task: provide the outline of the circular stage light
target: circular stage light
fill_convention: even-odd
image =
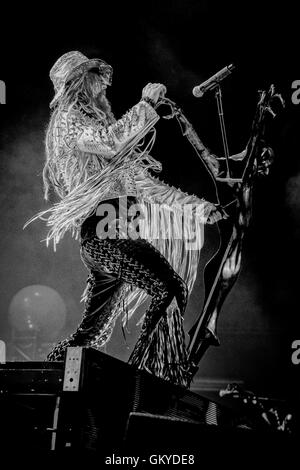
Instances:
[[[42,336],[47,337],[51,337],[60,331],[64,325],[66,320],[66,307],[64,301],[57,291],[47,286],[41,285],[31,285],[22,289],[14,295],[9,307],[9,321],[12,327],[19,332],[26,333],[38,333]]]

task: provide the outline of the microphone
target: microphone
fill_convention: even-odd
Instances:
[[[222,69],[214,75],[204,82],[198,86],[194,87],[192,91],[193,95],[197,98],[201,98],[204,94],[206,91],[213,90],[217,85],[218,87],[219,82],[226,78],[232,71],[235,67],[232,63]]]

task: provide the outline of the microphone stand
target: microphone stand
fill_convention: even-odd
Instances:
[[[217,83],[216,86],[215,97],[217,102],[218,112],[220,123],[222,137],[224,152],[224,154],[226,162],[226,179],[230,179],[231,178],[229,162],[229,152],[226,133],[224,118],[223,108],[222,101],[222,95],[221,88],[219,83]]]

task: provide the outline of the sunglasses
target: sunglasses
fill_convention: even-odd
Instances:
[[[109,86],[111,85],[112,81],[112,67],[111,67],[108,65],[100,65],[100,67],[98,67],[92,68],[88,71],[94,73],[99,76],[104,83]]]

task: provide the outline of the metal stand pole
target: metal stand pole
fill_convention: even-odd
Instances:
[[[230,178],[231,177],[230,173],[229,160],[229,153],[227,139],[225,126],[223,109],[222,100],[222,94],[220,85],[217,85],[215,93],[215,97],[217,102],[218,112],[220,122],[222,138],[224,151],[224,155],[226,160],[226,167],[227,171],[226,174],[226,178]]]

